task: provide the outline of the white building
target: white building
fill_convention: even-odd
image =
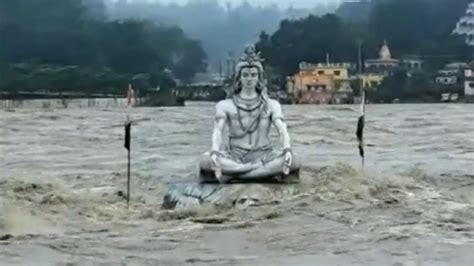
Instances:
[[[366,72],[377,73],[382,73],[388,76],[391,71],[395,68],[399,66],[400,62],[400,60],[392,58],[392,56],[386,40],[384,40],[384,43],[381,48],[379,52],[379,58],[375,59],[369,59],[365,61],[365,64]]]
[[[466,38],[466,44],[474,46],[474,2],[471,2],[468,6],[465,16],[462,17],[457,24],[455,29],[454,29],[453,33],[465,36]]]
[[[469,66],[465,68],[464,73],[465,78],[464,85],[464,92],[466,96],[474,96],[474,60]]]
[[[435,79],[436,84],[449,85],[454,85],[458,83],[459,81],[460,85],[463,78],[463,71],[467,66],[467,64],[462,62],[456,62],[448,64],[447,64],[443,69],[439,70]]]
[[[449,85],[453,85],[457,83],[458,81],[457,77],[455,76],[438,76],[435,78],[435,82],[438,84]]]

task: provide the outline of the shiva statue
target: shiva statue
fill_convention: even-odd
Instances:
[[[295,154],[292,150],[289,135],[280,103],[268,97],[262,60],[252,44],[246,47],[244,55],[236,65],[232,91],[230,97],[217,103],[212,140],[212,148],[210,152],[205,152],[199,162],[199,170],[198,177],[205,182],[214,182],[227,183],[233,181],[254,181],[258,180],[271,181],[283,181],[289,176],[298,178],[300,166]],[[270,129],[273,124],[280,135],[281,149],[277,151],[270,139]],[[227,145],[223,145],[224,131],[228,127],[228,138]],[[222,150],[221,146],[225,146]]]

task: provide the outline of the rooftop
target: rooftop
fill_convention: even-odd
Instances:
[[[353,65],[350,63],[343,63],[345,62],[339,63],[314,63],[302,62],[299,64],[300,70],[308,70],[322,68],[349,68]]]

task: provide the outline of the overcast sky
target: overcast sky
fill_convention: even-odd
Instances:
[[[342,2],[342,0],[246,0],[250,3],[255,5],[259,5],[276,4],[281,7],[285,8],[291,5],[295,7],[313,7],[317,4],[324,3],[335,3]],[[160,2],[185,3],[189,1],[200,1],[198,0],[155,0]],[[244,1],[245,0],[217,0],[223,4],[227,3],[231,3],[234,5]]]

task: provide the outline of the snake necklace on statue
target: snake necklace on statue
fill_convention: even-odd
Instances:
[[[258,130],[262,114],[265,109],[266,104],[261,94],[254,98],[250,99],[244,99],[234,94],[232,100],[237,109],[237,116],[239,123],[240,127],[244,133],[240,134],[233,134],[230,138],[242,138],[246,135],[248,135],[250,146],[252,143],[251,135]],[[248,124],[244,125],[242,118],[242,112],[246,112],[250,118]],[[257,139],[255,143],[256,145],[258,142],[259,134],[257,134]]]

